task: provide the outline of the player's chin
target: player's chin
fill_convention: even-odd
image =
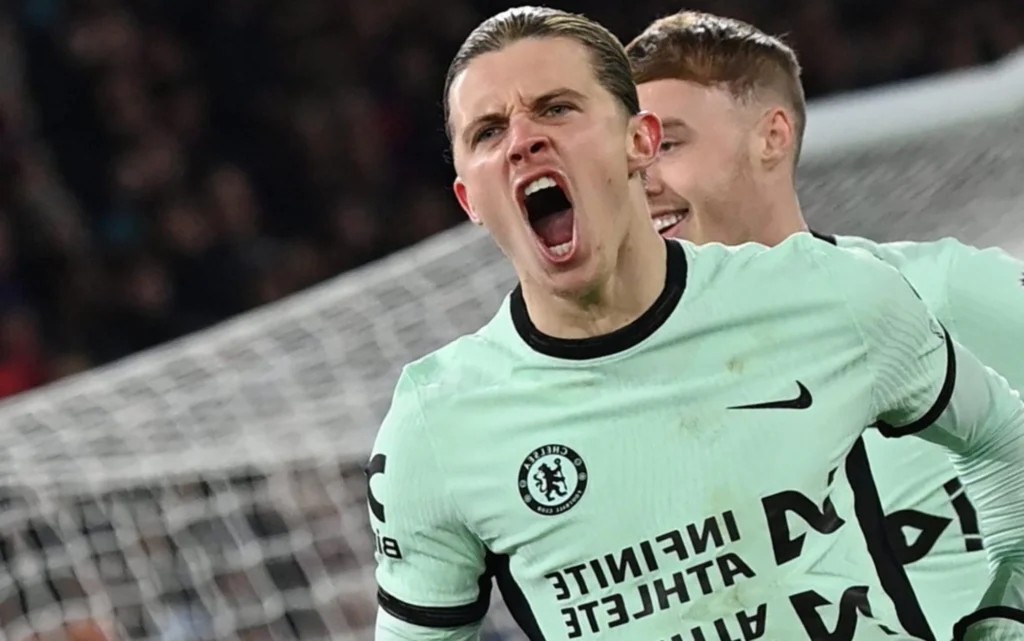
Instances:
[[[540,262],[539,267],[543,274],[542,279],[550,293],[560,298],[577,298],[594,288],[596,282],[600,282],[600,260],[590,252],[588,247],[581,246],[575,249],[571,260],[552,263],[544,259]]]
[[[549,294],[559,296],[570,294],[573,290],[583,287],[579,283],[586,280],[584,273],[586,269],[586,252],[577,246],[568,260],[560,259],[551,260],[550,250],[539,246],[535,239],[531,238],[518,248],[517,270],[520,280],[533,283]]]
[[[559,299],[572,300],[582,299],[602,281],[583,269],[578,269],[570,272],[550,273],[546,274],[545,288],[549,294]]]

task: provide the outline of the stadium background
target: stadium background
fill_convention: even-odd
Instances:
[[[507,5],[481,0],[339,2],[335,0],[10,0],[0,4],[0,396],[8,397],[192,334],[246,311],[237,321],[9,401],[0,413],[0,640],[88,615],[101,619],[125,639],[369,639],[372,593],[361,464],[401,364],[486,321],[512,280],[492,244],[476,230],[455,226],[463,219],[449,193],[438,99],[442,73],[457,44],[479,19]],[[802,55],[812,107],[800,190],[811,220],[822,229],[886,239],[957,236],[966,241],[1024,251],[1024,57],[1009,55],[1024,42],[1024,5],[1014,1],[860,0],[767,3],[731,0],[687,4],[743,18],[788,37]],[[561,2],[560,7],[585,11],[627,38],[676,4],[650,0],[627,3]],[[829,97],[852,90],[1001,60],[996,71],[979,69],[869,96]],[[488,639],[512,639],[499,615]],[[310,292],[272,303],[318,283]]]

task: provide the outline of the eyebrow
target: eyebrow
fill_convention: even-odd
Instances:
[[[567,87],[563,87],[544,93],[530,101],[530,110],[536,111],[560,99],[571,99],[578,102],[584,102],[586,97],[578,91]],[[508,120],[508,116],[502,113],[492,112],[474,118],[465,129],[462,138],[467,145],[472,144],[473,133],[485,127],[502,124]]]
[[[677,117],[666,117],[661,119],[662,121],[662,126],[663,130],[674,129],[680,129],[688,131],[692,129],[685,121]]]

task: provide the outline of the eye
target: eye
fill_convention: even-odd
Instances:
[[[489,126],[484,128],[483,128],[476,133],[472,139],[474,144],[482,142],[500,133],[500,128],[495,126]]]
[[[551,116],[555,117],[563,115],[574,109],[571,105],[560,103],[551,105],[545,108],[542,113],[545,116]]]
[[[662,141],[659,148],[659,153],[669,153],[681,145],[681,143],[674,141]]]

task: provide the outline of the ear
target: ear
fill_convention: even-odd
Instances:
[[[765,167],[772,169],[783,163],[791,164],[796,145],[796,134],[791,115],[784,109],[780,107],[773,107],[763,117],[760,126],[759,137],[760,141],[759,158]]]
[[[453,189],[455,196],[461,207],[468,217],[471,222],[476,225],[482,225],[481,220],[474,211],[469,199],[467,189],[460,177],[456,177],[453,185]]]
[[[662,127],[660,119],[652,112],[642,111],[630,118],[628,130],[629,139],[628,160],[628,170],[630,175],[647,168],[655,161],[662,139]]]

